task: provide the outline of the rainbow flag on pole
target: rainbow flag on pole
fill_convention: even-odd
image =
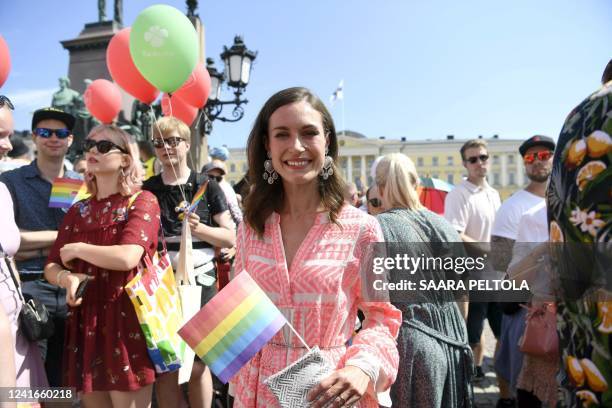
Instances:
[[[190,213],[194,211],[199,203],[202,199],[203,198],[207,188],[209,181],[210,180],[206,180],[201,186],[198,190],[194,196],[187,212]]]
[[[49,207],[54,208],[68,208],[77,201],[89,197],[85,184],[83,180],[68,178],[56,178],[53,183],[49,203]]]
[[[179,334],[185,341],[208,366],[223,383],[227,383],[236,373],[245,364],[287,323],[286,319],[273,303],[247,272],[241,272],[211,300],[189,321],[179,330]]]

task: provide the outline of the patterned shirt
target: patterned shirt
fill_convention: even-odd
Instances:
[[[561,300],[558,304],[558,326],[562,364],[562,401],[567,407],[588,406],[609,406],[612,402],[612,367],[610,347],[612,328],[612,272],[610,268],[612,257],[610,246],[612,242],[612,174],[611,170],[612,146],[612,80],[586,99],[568,115],[559,137],[547,199],[550,240],[557,243],[554,247],[557,261],[555,266],[559,276]]]

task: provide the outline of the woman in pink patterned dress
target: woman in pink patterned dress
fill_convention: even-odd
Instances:
[[[326,358],[335,365],[336,370],[312,389],[309,395],[313,407],[377,407],[376,392],[388,389],[395,379],[398,366],[398,354],[395,341],[401,321],[401,313],[389,303],[365,301],[361,296],[360,265],[368,244],[384,241],[376,219],[344,203],[343,194],[344,183],[334,163],[338,154],[337,138],[331,116],[320,99],[304,88],[290,88],[279,92],[270,98],[259,113],[248,141],[250,179],[255,181],[245,202],[245,221],[241,224],[237,237],[236,272],[248,271],[310,346],[318,345]],[[235,394],[234,407],[275,407],[278,402],[262,381],[301,357],[307,351],[298,338],[285,327],[232,378]],[[366,315],[362,331],[354,337],[350,346],[346,346],[353,333],[358,308]]]
[[[64,355],[65,386],[75,387],[82,395],[84,407],[148,407],[151,403],[152,384],[155,380],[155,370],[148,355],[146,343],[134,309],[124,287],[135,275],[139,263],[144,254],[152,255],[156,251],[159,225],[159,206],[154,195],[146,191],[139,191],[142,177],[137,147],[130,136],[116,126],[100,125],[91,131],[84,143],[87,161],[87,185],[92,197],[77,203],[70,208],[63,221],[45,267],[45,278],[50,282],[66,289],[67,304],[71,307],[66,327],[66,351]],[[92,278],[83,297],[76,298],[76,290],[81,281]]]

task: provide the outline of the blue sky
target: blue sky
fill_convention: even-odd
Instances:
[[[262,1],[237,0],[230,2],[199,1],[198,12],[206,28],[206,52],[221,67],[219,55],[224,45],[231,45],[235,34],[241,34],[249,48],[259,52],[246,94],[249,101],[243,121],[233,124],[215,123],[210,145],[243,146],[256,114],[266,99],[276,91],[291,86],[301,85],[309,87],[326,101],[343,78],[344,84],[346,128],[374,137],[420,139],[443,138],[449,133],[461,138],[498,134],[503,138],[525,138],[535,133],[547,134],[556,138],[567,113],[598,85],[605,65],[612,56],[612,2],[608,0],[567,1],[563,0],[471,1],[358,0]],[[0,0],[0,30],[11,50],[12,70],[1,92],[15,100],[17,129],[28,129],[32,110],[50,103],[50,95],[57,87],[57,78],[67,75],[68,55],[58,41],[76,37],[85,23],[97,21],[97,0],[25,0],[9,2]],[[160,1],[128,0],[124,2],[124,24],[131,25],[140,11]],[[332,108],[338,129],[342,128],[341,104]],[[185,11],[185,1],[165,1],[171,5]],[[107,15],[112,16],[113,0],[107,0]]]

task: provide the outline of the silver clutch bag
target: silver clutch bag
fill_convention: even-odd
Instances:
[[[319,348],[315,346],[310,351],[290,365],[282,370],[266,379],[264,382],[275,396],[282,408],[304,408],[310,405],[307,401],[306,397],[308,393],[312,388],[333,371],[333,367],[323,356]]]

